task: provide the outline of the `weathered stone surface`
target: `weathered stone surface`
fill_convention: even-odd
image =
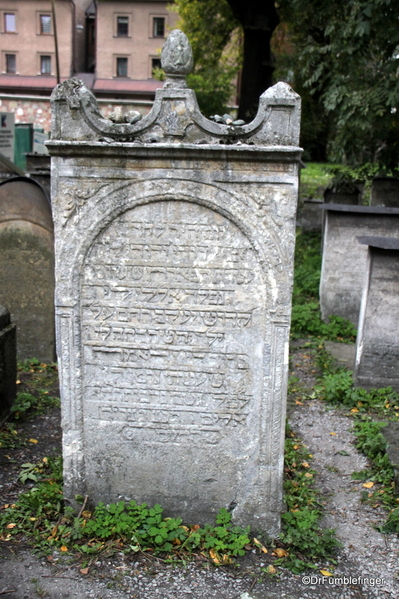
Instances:
[[[399,392],[399,238],[391,239],[368,237],[361,237],[360,241],[368,250],[368,260],[360,313],[356,352],[355,373],[355,378],[357,385],[365,387],[382,387],[391,386]]]
[[[399,207],[399,179],[391,177],[380,177],[374,179],[372,183],[371,196],[371,205],[376,206]]]
[[[180,515],[192,522],[205,522],[223,506],[233,510],[235,521],[277,534],[280,520],[287,365],[298,171],[299,97],[282,83],[263,94],[257,119],[244,127],[220,125],[207,120],[199,113],[193,91],[179,87],[159,90],[152,113],[133,125],[96,121],[96,105],[81,84],[71,81],[57,87],[53,96],[55,126],[49,148],[52,158],[53,200],[56,241],[56,271],[57,343],[60,362],[64,437],[65,495],[73,504],[75,494],[88,494],[92,500],[107,502],[123,498],[162,504],[170,515]]]
[[[15,325],[11,323],[10,313],[2,306],[0,306],[0,426],[5,420],[9,414],[14,400],[16,396],[16,377],[17,367],[16,344],[16,329]]]
[[[322,227],[322,212],[319,207],[323,204],[322,200],[314,199],[310,199],[308,200],[303,200],[298,207],[297,223],[301,228],[303,232],[312,231],[321,231]]]
[[[24,177],[20,177],[0,183],[0,302],[10,311],[12,320],[17,326],[18,358],[23,359],[35,357],[46,362],[54,361],[55,354],[54,309],[54,253],[53,228],[50,204],[42,189],[36,182]]]
[[[323,242],[323,256],[320,287],[320,305],[323,319],[327,320],[329,316],[336,315],[349,319],[354,325],[358,325],[359,313],[367,260],[367,247],[359,243],[357,237],[362,236],[399,237],[399,209],[395,208],[370,207],[362,206],[349,206],[326,204],[323,208],[325,215],[325,220]]]

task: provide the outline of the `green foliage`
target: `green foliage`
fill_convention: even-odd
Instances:
[[[354,431],[356,438],[355,446],[369,458],[371,466],[364,471],[352,473],[352,478],[371,481],[379,484],[377,489],[366,494],[364,499],[373,505],[383,505],[391,510],[386,523],[379,528],[384,532],[399,532],[398,521],[397,497],[395,493],[394,476],[394,472],[387,455],[386,450],[386,441],[381,432],[386,423],[373,421],[368,417],[364,417],[366,419],[355,422]]]
[[[306,168],[301,169],[300,180],[300,199],[322,199],[324,191],[330,183],[331,175],[328,171],[328,167],[332,166],[325,163],[306,162]]]
[[[330,123],[329,140],[329,153],[331,158],[344,163],[359,165],[369,162],[388,168],[397,168],[399,160],[399,120],[397,110],[399,102],[399,86],[397,76],[398,65],[399,31],[397,24],[399,16],[399,4],[394,0],[351,0],[347,2],[310,0],[280,0],[280,15],[290,23],[291,41],[294,47],[296,77],[324,109]]]
[[[184,526],[180,518],[164,518],[162,506],[156,505],[151,508],[144,503],[140,505],[133,501],[128,502],[122,501],[107,506],[100,502],[93,511],[82,511],[81,517],[75,517],[70,507],[64,507],[62,496],[62,482],[61,459],[45,459],[37,465],[23,464],[19,479],[23,483],[32,482],[36,485],[27,492],[21,494],[16,504],[7,507],[0,519],[0,527],[4,538],[21,534],[26,535],[41,551],[48,552],[53,548],[85,554],[96,554],[105,550],[143,551],[148,550],[178,554],[190,553],[195,550],[207,551],[215,564],[230,563],[231,556],[245,555],[245,546],[251,542],[248,536],[249,528],[243,529],[232,524],[231,515],[226,509],[221,509],[216,518],[216,525],[205,524],[202,528],[198,525],[190,527]]]
[[[319,365],[324,365],[326,371],[322,375],[320,382],[317,386],[316,393],[318,397],[331,403],[339,404],[343,405],[357,413],[363,414],[370,413],[377,414],[381,417],[392,419],[397,419],[399,416],[399,393],[395,392],[391,387],[367,390],[354,385],[352,372],[348,370],[331,366],[331,362],[325,358],[325,353],[322,349],[319,353]],[[328,371],[329,366],[333,371]]]
[[[0,448],[3,449],[7,448],[14,449],[26,444],[25,438],[19,434],[13,423],[7,423],[0,430]]]
[[[229,5],[225,0],[216,3],[211,0],[176,0],[175,5],[180,18],[178,25],[187,35],[192,46],[194,58],[194,71],[187,77],[188,86],[195,90],[201,111],[208,117],[216,113],[221,114],[227,112],[227,107],[234,90],[232,82],[237,75],[241,64],[241,46],[239,42],[240,30],[239,24],[233,15]]]
[[[310,336],[319,337],[332,340],[355,340],[356,330],[350,322],[338,316],[331,316],[328,323],[322,322],[320,314],[318,296],[321,265],[321,239],[319,233],[298,233],[296,242],[293,299],[291,326],[291,333],[293,337]]]
[[[318,364],[324,371],[319,384],[316,388],[314,395],[331,403],[346,406],[357,420],[354,425],[354,433],[356,437],[355,446],[367,456],[370,461],[370,467],[360,472],[355,472],[351,475],[357,479],[379,483],[379,487],[375,490],[368,492],[364,491],[364,500],[369,502],[376,507],[382,504],[391,510],[386,523],[379,528],[383,532],[399,532],[399,524],[397,501],[395,494],[394,473],[386,452],[386,442],[381,430],[387,423],[372,420],[377,416],[389,420],[397,420],[399,416],[399,393],[393,391],[391,387],[368,390],[354,386],[352,372],[342,368],[337,367],[324,349],[318,349]]]
[[[300,441],[288,430],[285,446],[285,476],[284,489],[288,511],[282,514],[283,533],[279,538],[288,546],[288,555],[279,559],[276,563],[280,563],[289,568],[295,573],[299,573],[310,567],[315,567],[314,562],[322,559],[331,561],[339,544],[332,529],[322,529],[318,524],[322,511],[317,490],[312,485],[316,473],[309,465],[308,461],[312,457]]]
[[[389,533],[394,532],[399,533],[399,508],[397,508],[392,510],[388,516],[387,520],[385,524],[382,528],[382,532]]]
[[[18,374],[21,378],[24,377],[26,390],[18,393],[11,409],[11,419],[16,421],[21,420],[28,419],[43,413],[53,407],[59,407],[60,403],[59,398],[51,395],[48,389],[54,387],[58,387],[57,365],[55,363],[45,364],[35,358],[27,360],[18,363]],[[22,383],[18,379],[17,384]],[[28,378],[25,373],[29,373]]]
[[[54,407],[59,407],[61,401],[56,397],[50,396],[46,390],[41,389],[37,391],[37,396],[30,394],[32,393],[24,392],[18,393],[16,398],[11,408],[11,416],[13,420],[22,420],[34,417],[44,412],[48,409]]]

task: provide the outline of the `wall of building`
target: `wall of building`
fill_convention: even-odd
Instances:
[[[50,100],[45,98],[36,97],[0,95],[0,112],[13,112],[15,115],[15,123],[33,123],[38,127],[42,127],[46,133],[51,131],[51,117]],[[106,99],[97,101],[101,112],[105,117],[109,117],[111,113],[115,111],[116,106],[121,106],[123,112],[134,110],[138,111],[144,116],[149,112],[152,106],[152,102],[138,101],[127,101],[119,100]]]
[[[90,5],[92,4],[93,0],[74,0],[75,8],[75,29],[74,33],[75,45],[75,63],[74,67],[76,72],[85,72],[87,65],[86,57],[87,49],[86,44],[87,40],[86,21],[86,12]]]
[[[140,80],[151,78],[152,64],[152,58],[158,58],[164,42],[164,37],[153,37],[153,17],[163,17],[165,21],[165,38],[170,30],[174,28],[178,18],[177,14],[167,11],[167,2],[139,2],[99,1],[97,5],[97,35],[96,74],[98,79],[109,79],[116,78],[117,74],[116,67],[117,57],[128,57],[128,77],[134,80]],[[117,16],[128,17],[128,36],[117,36]]]
[[[16,74],[24,76],[40,75],[40,55],[51,55],[51,74],[56,75],[55,47],[53,26],[50,34],[40,34],[40,14],[52,16],[51,0],[2,0],[0,7],[0,39],[1,61],[1,72],[6,73],[6,54],[16,54]],[[61,77],[70,77],[72,70],[72,40],[73,6],[70,0],[58,0],[56,4],[56,17],[58,38],[60,69]],[[5,32],[4,13],[14,13],[16,17],[16,32]]]

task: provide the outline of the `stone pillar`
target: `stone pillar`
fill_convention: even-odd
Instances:
[[[61,379],[65,496],[73,504],[75,494],[88,494],[94,502],[133,498],[140,502],[161,503],[169,515],[181,516],[192,522],[207,522],[222,506],[232,510],[235,522],[278,534],[282,501],[283,451],[298,173],[300,100],[288,85],[281,82],[261,95],[259,111],[253,123],[218,124],[201,116],[194,92],[186,87],[185,77],[192,65],[191,49],[184,34],[175,29],[163,48],[162,61],[167,77],[164,89],[158,90],[152,111],[145,117],[132,113],[120,116],[117,124],[101,117],[94,97],[81,81],[71,79],[57,87],[53,94],[53,137],[48,147],[52,156],[53,205],[56,241],[56,280],[57,340]]]

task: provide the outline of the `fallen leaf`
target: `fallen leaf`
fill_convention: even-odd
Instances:
[[[306,472],[304,476],[308,478],[314,477],[312,476],[314,475],[308,472]]]
[[[303,403],[298,400],[296,400],[295,403],[297,405],[303,405]]]
[[[39,443],[38,442],[38,440],[31,438],[33,439],[29,439],[29,442],[35,444]]]
[[[270,564],[267,568],[267,572],[270,574],[275,574],[276,572],[276,568],[275,568],[271,565]]]
[[[176,538],[171,542],[175,545],[181,545],[181,540],[177,538]]]
[[[326,570],[320,570],[321,574],[324,576],[332,576],[333,574]]]
[[[280,558],[288,555],[288,551],[281,548],[277,548],[273,551],[273,555],[275,555]]]
[[[333,435],[334,435],[334,436],[338,434],[335,432],[331,432],[328,434]]]
[[[297,444],[293,446],[293,449],[296,450],[300,448],[301,446]]]
[[[17,386],[19,384],[21,384],[21,382],[22,381],[18,380],[16,382]]]
[[[365,488],[369,489],[373,487],[375,483],[371,481],[364,483],[362,486]]]
[[[264,545],[259,541],[255,538],[254,537],[254,542],[257,547],[258,548],[264,553],[268,553],[268,551]]]
[[[359,412],[358,408],[354,407],[356,408],[352,408],[350,411],[353,413],[357,413]]]
[[[82,514],[83,517],[86,518],[91,518],[92,514],[92,512],[88,511],[83,511]]]
[[[12,529],[16,527],[18,525],[15,523],[10,523],[6,525],[6,529]]]
[[[89,567],[85,567],[87,568],[83,568],[79,570],[82,575],[87,575],[89,572]]]
[[[309,468],[309,466],[308,462],[304,461],[301,465],[306,468]]]
[[[68,550],[67,546],[63,545],[62,547],[61,545],[60,551],[65,552],[69,551]]]
[[[220,561],[216,552],[214,549],[211,549],[209,553],[212,560],[215,564],[220,564]]]

